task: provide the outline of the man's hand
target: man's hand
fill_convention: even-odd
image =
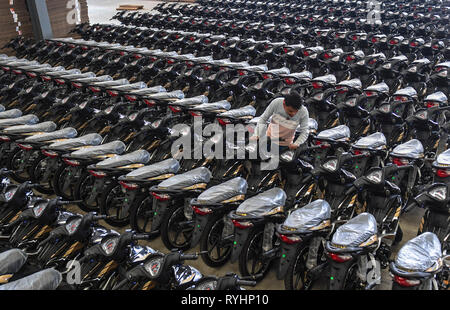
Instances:
[[[257,136],[252,136],[248,139],[251,141],[256,141],[260,138]]]
[[[291,143],[289,146],[289,149],[292,150],[296,150],[299,146],[295,144]]]

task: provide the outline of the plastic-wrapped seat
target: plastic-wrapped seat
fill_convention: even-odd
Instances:
[[[234,119],[239,118],[243,118],[254,117],[256,113],[256,111],[254,107],[249,105],[241,108],[229,110],[225,112],[218,114],[218,117],[225,118],[232,118]]]
[[[44,132],[49,132],[54,131],[57,127],[57,126],[54,122],[50,121],[46,122],[44,122],[31,125],[24,125],[12,126],[4,129],[3,132],[9,134],[21,134],[25,133]]]
[[[326,220],[330,220],[331,212],[330,205],[325,201],[320,199],[312,202],[308,204],[301,208],[297,209],[290,213],[287,218],[281,226],[281,228],[291,231],[304,232],[308,232],[310,228],[316,227]]]
[[[13,249],[0,253],[0,275],[13,274],[19,271],[25,263],[26,262],[28,257],[26,253],[19,249]]]
[[[345,80],[336,84],[336,87],[340,86],[343,87],[348,87],[356,89],[360,89],[362,88],[362,84],[360,79],[356,78],[355,79],[347,80]]]
[[[173,158],[170,158],[163,161],[147,166],[142,167],[133,171],[129,173],[124,176],[128,179],[148,179],[165,175],[171,175],[175,174],[179,171],[180,165],[177,160]]]
[[[50,141],[58,139],[68,139],[76,137],[78,133],[77,133],[76,129],[75,129],[71,127],[67,127],[67,128],[46,133],[38,134],[28,137],[24,139],[26,142],[39,142]]]
[[[372,85],[364,89],[364,91],[369,92],[375,92],[387,94],[389,93],[389,87],[386,83],[382,82],[374,85]]]
[[[0,286],[0,290],[54,290],[58,287],[62,280],[62,274],[58,271],[52,268],[48,268],[23,278]]]
[[[162,86],[158,85],[153,87],[139,89],[137,90],[132,90],[130,93],[130,95],[141,96],[148,95],[156,93],[167,92],[167,90]]]
[[[228,111],[231,107],[231,105],[229,101],[225,100],[209,103],[204,103],[196,106],[190,109],[193,110],[207,112],[223,112]]]
[[[116,154],[121,154],[126,150],[126,145],[121,141],[115,141],[108,143],[94,146],[87,148],[85,148],[72,152],[69,157],[80,158],[91,158],[104,155]]]
[[[334,245],[349,247],[358,247],[362,243],[377,233],[377,224],[376,220],[372,214],[368,213],[362,213],[357,216],[351,219],[346,223],[338,228],[334,234],[332,238],[331,243]]]
[[[208,101],[208,97],[203,95],[198,95],[200,96],[191,97],[178,100],[171,102],[170,106],[174,106],[191,107],[197,105],[198,105],[209,102]]]
[[[284,206],[287,197],[285,192],[279,188],[273,188],[264,192],[245,200],[242,204],[240,204],[236,211],[236,215],[241,216],[251,216],[256,217],[263,216],[267,212],[278,206]]]
[[[156,93],[145,96],[146,98],[158,100],[174,100],[183,99],[184,97],[184,93],[180,90],[174,90],[176,91],[166,92]]]
[[[312,79],[313,82],[322,82],[333,85],[336,84],[337,79],[336,78],[334,75],[330,74],[328,75],[320,76]]]
[[[436,159],[432,164],[433,167],[438,168],[448,169],[450,166],[450,149],[447,150],[438,155]]]
[[[345,125],[340,125],[333,128],[324,130],[319,133],[316,137],[317,139],[326,140],[336,140],[334,141],[341,140],[346,140],[350,138],[350,128]]]
[[[39,118],[35,115],[31,114],[28,114],[23,116],[15,118],[9,119],[4,119],[0,120],[0,128],[2,128],[19,125],[29,125],[36,124],[39,122]]]
[[[64,151],[86,146],[92,146],[99,145],[102,141],[103,137],[96,133],[91,133],[93,134],[88,134],[80,137],[57,142],[51,144],[46,148],[50,149]]]
[[[377,149],[378,150],[386,148],[386,143],[387,145],[386,139],[383,133],[379,132],[377,132],[368,136],[360,138],[356,142],[352,144],[352,147],[358,149],[369,149],[373,150]]]
[[[406,158],[415,159],[423,158],[424,156],[424,149],[422,144],[419,140],[415,139],[413,139],[405,143],[399,145],[394,148],[390,155],[396,157],[402,157]]]
[[[0,112],[0,120],[5,119],[12,119],[17,118],[22,116],[22,111],[18,109],[10,109],[12,110],[8,110]]]
[[[442,256],[441,244],[437,236],[434,233],[426,232],[408,241],[399,251],[395,260],[395,264],[397,268],[407,271],[423,272],[435,265]]]
[[[196,203],[201,204],[206,204],[211,203],[211,204],[223,202],[237,196],[244,195],[246,194],[248,185],[246,180],[240,177],[237,177],[220,184],[212,187],[206,190],[197,197]]]
[[[430,101],[438,103],[444,105],[448,103],[448,99],[447,97],[443,92],[439,91],[434,93],[433,93],[425,97],[424,102],[430,102]]]
[[[96,164],[95,168],[105,169],[106,168],[115,168],[124,166],[133,165],[146,164],[150,159],[150,154],[145,150],[139,150],[123,155],[117,155],[110,158],[104,160]]]
[[[191,186],[202,183],[207,184],[210,180],[212,174],[208,168],[204,167],[200,167],[189,171],[182,174],[176,175],[162,182],[158,185],[158,189],[177,190],[189,188]]]
[[[417,99],[417,92],[413,87],[407,86],[409,87],[403,88],[397,91],[393,94],[394,98],[398,96],[406,96],[408,97]]]

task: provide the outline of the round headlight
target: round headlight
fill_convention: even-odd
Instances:
[[[288,151],[284,152],[280,157],[282,161],[283,160],[285,162],[291,162],[294,158],[294,152],[292,151]]]
[[[444,186],[440,186],[442,187],[437,187],[433,189],[431,189],[428,193],[430,196],[439,201],[443,201],[446,199],[447,193],[447,188]]]
[[[337,167],[337,164],[338,160],[336,159],[332,159],[327,161],[321,166],[325,169],[331,172],[332,172],[336,171]]]
[[[373,172],[372,172],[365,177],[371,182],[375,184],[377,184],[381,183],[382,177],[382,172],[381,170],[377,170]]]

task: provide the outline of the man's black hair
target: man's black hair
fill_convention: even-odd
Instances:
[[[291,91],[290,93],[284,96],[286,106],[289,106],[297,110],[299,110],[301,107],[303,103],[303,100],[297,91]]]

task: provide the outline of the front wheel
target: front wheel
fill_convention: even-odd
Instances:
[[[70,184],[65,184],[69,182],[70,172],[70,167],[67,166],[63,164],[58,169],[55,173],[53,177],[53,183],[52,181],[54,191],[56,195],[61,197],[66,200],[74,200],[74,198],[72,190]]]
[[[13,179],[19,183],[22,183],[30,179],[30,177],[26,168],[25,167],[26,165],[22,162],[24,161],[23,157],[24,153],[22,149],[18,147],[16,147],[9,155],[7,161],[7,169],[13,172],[11,176]]]
[[[94,211],[98,211],[98,196],[95,200],[95,202],[90,202],[88,201],[90,197],[96,189],[94,187],[95,181],[95,177],[90,174],[86,172],[81,175],[79,180],[75,186],[74,192],[74,196],[75,200],[83,200],[77,205],[84,211],[89,212]]]
[[[232,242],[230,241],[227,242],[223,240],[222,233],[224,228],[224,224],[223,215],[219,215],[221,216],[216,217],[209,221],[206,225],[202,236],[200,240],[200,252],[208,252],[201,255],[202,259],[205,263],[207,265],[211,267],[219,267],[224,265],[229,259],[231,254],[232,248]]]
[[[34,183],[39,184],[39,187],[36,188],[36,190],[44,194],[51,194],[54,192],[52,182],[52,178],[51,171],[49,174],[48,169],[50,168],[48,164],[48,157],[42,154],[34,160],[31,166],[30,173],[30,180]]]
[[[101,214],[110,216],[114,216],[114,218],[110,218],[104,219],[108,224],[112,226],[121,227],[125,226],[130,223],[130,216],[129,212],[124,212],[124,205],[125,193],[123,193],[121,185],[113,181],[104,191],[100,203],[100,210]]]
[[[150,238],[155,238],[159,235],[159,231],[152,233],[151,229],[154,215],[153,206],[153,196],[149,195],[142,195],[139,197],[137,197],[130,208],[130,225],[133,230],[140,233],[150,234]]]

